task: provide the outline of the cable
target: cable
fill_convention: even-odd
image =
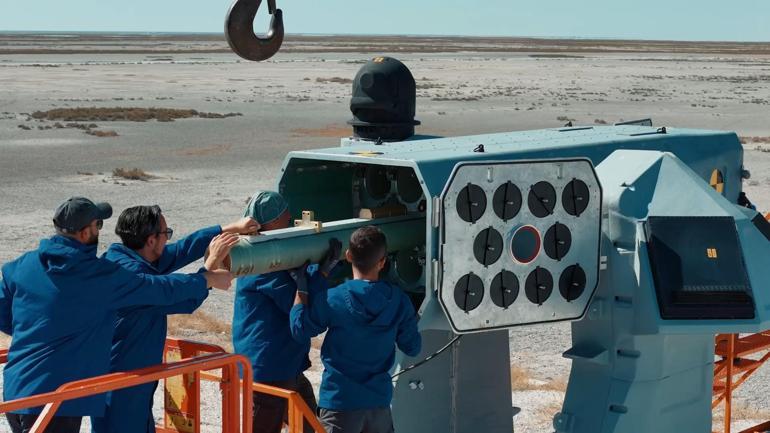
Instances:
[[[418,362],[400,370],[392,375],[390,379],[393,379],[428,362],[434,358],[442,353],[463,336],[461,335],[456,335],[453,339],[440,349],[427,357],[421,361]]]

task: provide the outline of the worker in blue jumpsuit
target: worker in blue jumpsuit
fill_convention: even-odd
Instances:
[[[138,206],[127,209],[119,216],[115,231],[123,242],[110,245],[105,258],[136,274],[163,275],[171,273],[203,257],[210,244],[210,250],[204,268],[215,269],[239,239],[238,234],[257,234],[259,227],[255,220],[248,217],[224,226],[215,226],[202,229],[175,243],[168,243],[173,235],[159,206]],[[167,330],[167,316],[171,314],[192,314],[202,303],[197,300],[187,300],[170,306],[140,306],[123,309],[118,311],[112,343],[110,370],[114,372],[134,370],[162,363]],[[107,406],[104,416],[92,419],[92,432],[97,433],[143,433],[156,431],[152,412],[153,398],[158,382],[153,382],[126,389],[114,391],[108,395]]]
[[[292,334],[300,344],[323,332],[327,331],[320,351],[324,369],[319,395],[319,420],[328,433],[394,433],[390,408],[393,387],[389,371],[394,365],[396,347],[409,356],[417,356],[421,349],[421,338],[417,324],[417,316],[409,298],[399,287],[378,279],[387,258],[387,245],[385,235],[375,226],[365,226],[352,233],[345,256],[352,265],[353,279],[326,291],[326,281],[313,272],[296,272],[297,294],[290,316]]]
[[[311,409],[315,412],[316,402],[312,387],[304,373],[310,366],[309,356],[310,340],[299,343],[292,338],[289,327],[289,316],[296,290],[294,281],[287,270],[237,278],[233,322],[233,342],[235,351],[248,357],[251,361],[255,382],[261,383],[298,392]],[[258,191],[250,200],[245,213],[260,222],[263,232],[288,227],[291,219],[286,200],[278,193],[271,191]],[[286,418],[287,404],[285,399],[254,392],[253,433],[279,433],[283,423]],[[309,425],[305,425],[305,432],[313,431]]]
[[[113,214],[108,203],[96,204],[86,198],[72,197],[56,210],[53,221],[57,234],[41,241],[39,247],[2,267],[0,283],[0,331],[12,337],[4,373],[3,398],[7,401],[53,391],[63,384],[108,373],[111,343],[114,331],[115,311],[138,305],[171,305],[186,301],[201,302],[209,293],[207,287],[228,288],[233,277],[227,270],[163,276],[138,275],[96,255],[99,233],[104,221]],[[82,416],[102,416],[105,406],[105,394],[64,401],[47,429],[48,433],[79,433]],[[13,433],[26,433],[38,417],[42,407],[34,407],[6,414]]]

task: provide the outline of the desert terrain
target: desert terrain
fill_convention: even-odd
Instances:
[[[52,234],[51,218],[56,205],[74,194],[111,202],[117,212],[136,204],[159,204],[174,231],[182,236],[200,227],[228,222],[241,216],[248,197],[257,189],[274,187],[284,155],[291,150],[337,146],[340,138],[352,135],[348,125],[351,81],[361,64],[375,55],[392,55],[407,64],[417,81],[417,133],[448,136],[558,127],[570,121],[577,125],[601,125],[651,116],[655,125],[737,131],[744,144],[746,168],[753,173],[743,188],[760,209],[770,211],[770,44],[464,38],[328,37],[288,36],[283,51],[265,63],[245,63],[230,52],[221,35],[122,35],[0,34],[0,264],[8,262]],[[519,328],[511,331],[513,404],[522,408],[515,422],[515,432],[551,432],[551,416],[559,410],[570,365],[560,354],[570,346],[569,324]],[[228,347],[233,293],[213,292],[198,314],[172,319],[171,334],[211,342]],[[736,428],[770,419],[770,408],[763,385],[770,379],[770,369],[764,368],[737,392]],[[204,388],[204,432],[217,432],[219,415],[216,386]],[[114,218],[105,222],[100,250],[115,241]],[[317,351],[313,349],[312,379],[316,385],[321,378]],[[0,420],[0,433],[8,430]]]

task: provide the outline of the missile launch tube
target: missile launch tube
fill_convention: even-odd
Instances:
[[[229,258],[229,267],[235,276],[252,275],[291,269],[300,266],[308,260],[316,264],[323,258],[328,249],[330,239],[336,238],[343,243],[342,254],[347,249],[350,236],[356,229],[369,225],[378,226],[386,236],[389,253],[408,248],[425,246],[425,215],[409,216],[375,219],[364,219],[358,218],[325,223],[319,233],[312,227],[296,227],[266,232],[258,236],[242,237],[237,245],[232,248]]]

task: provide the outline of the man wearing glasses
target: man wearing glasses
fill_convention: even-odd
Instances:
[[[208,248],[209,254],[204,265],[205,269],[216,269],[238,241],[238,234],[253,235],[258,233],[260,226],[253,218],[245,218],[224,226],[214,226],[199,230],[175,243],[169,243],[174,233],[168,226],[159,206],[137,206],[125,209],[118,219],[115,232],[122,239],[122,244],[112,244],[106,253],[105,258],[132,272],[139,274],[162,275],[171,273],[203,257]],[[110,367],[112,372],[138,369],[162,363],[163,354],[167,330],[167,314],[192,314],[203,302],[196,300],[189,300],[169,306],[142,306],[123,309],[118,312],[112,344],[111,363]],[[156,431],[152,413],[153,397],[158,382],[151,383],[113,392],[108,397],[107,408],[104,417],[92,418],[93,433],[143,433]]]
[[[38,248],[3,266],[0,282],[0,331],[12,337],[7,363],[4,369],[3,398],[7,401],[53,391],[65,383],[108,373],[111,341],[114,331],[115,311],[138,305],[171,305],[187,301],[200,302],[208,296],[207,287],[228,288],[233,276],[225,270],[184,275],[178,274],[164,276],[138,275],[96,255],[99,233],[104,220],[112,216],[112,207],[106,203],[95,203],[83,197],[74,197],[59,206],[53,218],[56,234],[50,238],[42,240]],[[64,402],[45,431],[51,433],[79,433],[82,416],[100,416],[104,410],[106,396],[102,394]],[[14,433],[29,432],[42,408],[38,407],[5,414]]]

